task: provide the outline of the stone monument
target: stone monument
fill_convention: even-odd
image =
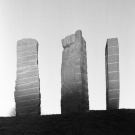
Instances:
[[[62,84],[61,91],[61,113],[81,112],[84,112],[89,110],[89,100],[88,91],[87,72],[87,62],[86,47],[86,43],[83,37],[82,38],[82,34],[81,30],[77,30],[76,33],[66,37],[67,38],[62,39],[62,45],[64,49],[62,54],[62,58],[61,77],[61,86]]]
[[[119,74],[119,50],[118,39],[116,38],[110,38],[112,39],[108,39],[106,45],[105,53],[105,57],[106,65],[105,63],[106,69],[106,103],[107,107],[106,105],[107,110],[115,109],[119,109],[119,97],[120,91]]]
[[[17,74],[16,85],[14,95],[15,95],[16,109],[16,115],[21,115],[30,114],[30,115],[34,114],[39,115],[40,113],[40,82],[39,78],[38,59],[38,43],[35,39],[31,39],[27,38],[29,39],[23,39],[18,41],[17,44]]]

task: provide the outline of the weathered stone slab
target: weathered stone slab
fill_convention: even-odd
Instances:
[[[38,70],[38,66],[36,65],[32,66],[30,66],[17,69],[17,75],[19,73],[28,72],[34,70]]]
[[[29,100],[35,99],[39,99],[40,98],[40,94],[38,93],[34,93],[31,95],[27,95],[23,96],[15,97],[15,101],[18,102],[23,102]]]
[[[17,74],[17,80],[22,79],[33,77],[38,75],[39,73],[39,71],[38,70],[34,70],[32,71],[23,73]]]
[[[14,95],[15,93],[15,97],[28,95],[32,95],[34,93],[40,93],[40,91],[39,87],[34,87],[36,88],[26,89],[28,90],[15,91]]]
[[[35,76],[33,77],[19,80],[16,80],[16,85],[18,85],[26,83],[39,82],[39,76]]]
[[[86,48],[86,43],[82,36],[82,32],[81,31],[77,31],[76,33],[66,37],[67,38],[62,39],[62,45],[64,49],[62,55],[62,59],[61,78],[62,82],[61,95],[61,112],[63,113],[78,112],[83,111],[87,111],[89,108],[89,102],[88,98],[89,98],[88,94],[87,71],[87,67]]]
[[[32,88],[39,87],[39,82],[35,82],[33,83],[28,83],[20,85],[17,85],[15,89],[16,89],[16,91],[24,90]]]
[[[25,38],[27,39],[18,40],[17,43],[17,48],[22,47],[28,46],[31,45],[37,45],[38,44],[37,40],[29,38]]]
[[[29,66],[36,66],[37,64],[37,59],[29,61],[22,63],[17,63],[17,68],[21,68]]]
[[[16,102],[16,108],[28,106],[39,105],[40,105],[40,99],[39,98],[37,99],[29,100],[22,102]]]
[[[31,55],[37,55],[37,50],[33,50],[35,51],[28,51],[20,53],[17,53],[17,58],[25,57]]]
[[[21,53],[27,51],[33,51],[31,50],[35,51],[39,48],[37,48],[38,46],[34,44],[35,45],[31,45],[24,47],[18,47],[17,49],[17,53]]]
[[[120,91],[119,74],[119,52],[118,39],[116,38],[111,38],[113,39],[108,39],[107,42],[105,51],[106,63],[106,106],[107,104],[106,108],[109,109],[119,109],[119,95]]]
[[[31,61],[32,60],[37,59],[37,55],[32,55],[23,57],[19,58],[21,57],[17,58],[17,62],[19,63],[23,63],[27,61]]]
[[[24,113],[28,114],[33,112],[37,112],[38,111],[39,113],[40,109],[40,106],[34,105],[36,106],[32,106],[24,107],[16,108],[17,114],[20,113],[18,114]]]
[[[30,39],[30,38],[28,39],[23,39],[18,41],[17,44],[17,77],[15,91],[14,93],[16,105],[16,112],[17,116],[29,115],[33,115],[34,114],[39,115],[40,113],[40,82],[39,78],[38,61],[38,42],[34,39]]]

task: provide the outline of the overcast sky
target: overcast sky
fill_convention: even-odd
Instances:
[[[66,37],[67,35],[74,34],[76,30],[82,30],[83,37],[86,41],[87,53],[88,77],[89,99],[91,110],[106,110],[106,93],[105,70],[105,47],[107,38],[118,38],[120,54],[119,56],[120,68],[120,108],[135,108],[135,37],[135,0],[0,0],[0,71],[0,116],[9,116],[11,109],[15,107],[14,94],[15,88],[17,57],[16,47],[17,45],[17,41],[24,38],[33,38],[37,40],[39,44],[39,71],[41,95],[41,114],[55,114],[60,113],[61,85],[61,75],[62,49],[61,39]]]

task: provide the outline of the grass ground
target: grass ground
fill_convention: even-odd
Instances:
[[[122,135],[135,135],[135,110],[131,109],[119,109],[121,110],[103,111],[91,111],[84,113],[77,113],[58,115],[49,115],[20,117],[0,117],[0,135],[43,135],[93,135]]]

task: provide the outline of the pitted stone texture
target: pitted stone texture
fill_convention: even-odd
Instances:
[[[113,39],[108,39],[107,41],[105,53],[106,61],[106,102],[107,106],[105,107],[109,110],[110,109],[119,109],[119,99],[120,91],[119,74],[119,52],[118,39],[116,38],[111,38]]]
[[[68,47],[74,43],[75,43],[75,35],[73,33],[72,35],[65,37],[67,38],[62,39],[62,44],[63,48],[64,48]]]
[[[64,49],[62,55],[62,59],[61,78],[62,85],[61,92],[61,113],[80,112],[89,110],[89,102],[88,97],[89,99],[88,92],[87,73],[87,67],[86,48],[86,43],[82,36],[82,32],[80,30],[76,32],[76,33],[66,37],[67,38],[62,39],[62,45]]]
[[[38,42],[34,39],[22,39],[17,42],[17,74],[15,92],[16,110],[17,115],[27,114],[29,113],[31,114],[36,112],[36,114],[38,114],[40,113],[40,82],[39,78],[38,61]],[[34,110],[30,109],[34,104],[35,106]],[[36,110],[36,108],[39,108],[39,109]],[[22,107],[23,105],[23,109]],[[32,101],[34,102],[31,102]],[[26,108],[28,109],[25,109]]]

